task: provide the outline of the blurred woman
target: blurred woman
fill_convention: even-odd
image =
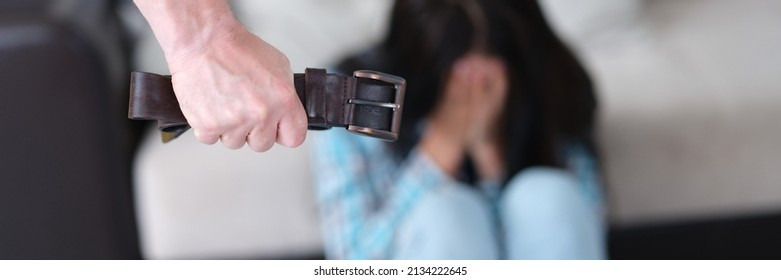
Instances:
[[[394,6],[389,33],[382,44],[362,54],[348,59],[338,67],[345,72],[361,69],[379,70],[406,78],[408,86],[399,141],[392,143],[356,136],[343,131],[332,131],[315,135],[315,181],[325,237],[326,253],[328,258],[465,259],[593,259],[605,257],[601,186],[592,132],[596,102],[589,78],[573,56],[549,28],[535,0],[398,0]]]

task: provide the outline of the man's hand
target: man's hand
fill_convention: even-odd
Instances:
[[[276,140],[280,144],[293,147],[300,145],[304,139],[306,127],[306,120],[304,110],[293,86],[293,75],[286,57],[270,45],[241,27],[236,27],[223,36],[200,48],[171,59],[169,66],[171,71],[173,86],[184,115],[195,130],[195,134],[199,141],[208,144],[214,144],[219,138],[227,148],[236,149],[242,147],[246,141],[252,149],[259,152],[268,150]]]
[[[226,147],[238,150],[246,141],[252,150],[260,152],[270,149],[275,142],[288,147],[297,147],[305,140],[307,122],[306,115],[293,86],[293,75],[287,58],[275,48],[251,33],[234,18],[225,0],[182,1],[178,0],[134,0],[149,22],[165,53],[172,76],[173,87],[183,113],[194,130],[197,139],[202,143],[211,144],[221,140]]]

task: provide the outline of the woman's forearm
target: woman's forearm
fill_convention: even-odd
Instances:
[[[480,179],[485,180],[501,180],[505,174],[504,153],[502,149],[502,145],[497,142],[499,141],[487,141],[483,143],[477,144],[470,148],[470,154],[474,162],[477,173]]]
[[[463,143],[459,142],[457,137],[449,136],[448,134],[441,131],[436,126],[431,125],[423,135],[418,145],[419,149],[428,155],[428,156],[443,172],[452,177],[455,177],[462,162],[464,157],[464,152]]]

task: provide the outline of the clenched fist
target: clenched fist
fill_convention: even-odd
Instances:
[[[270,149],[275,142],[288,147],[297,147],[304,141],[307,127],[307,117],[293,86],[293,74],[286,56],[260,38],[251,33],[235,19],[225,0],[182,1],[176,0],[135,0],[136,4],[147,19],[163,49],[172,75],[173,87],[183,113],[199,141],[210,145],[220,140],[227,148],[238,149],[247,143],[252,150],[260,152]]]

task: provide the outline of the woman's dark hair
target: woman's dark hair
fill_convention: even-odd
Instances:
[[[379,46],[361,55],[347,59],[338,68],[346,72],[358,69],[372,69],[404,77],[408,81],[400,137],[397,142],[390,144],[399,159],[404,158],[420,139],[419,124],[432,110],[442,94],[445,81],[454,62],[472,50],[479,49],[504,60],[508,74],[509,90],[502,120],[506,171],[510,176],[529,166],[545,166],[564,167],[566,144],[580,144],[595,155],[595,146],[592,135],[596,100],[589,77],[573,55],[556,36],[546,22],[536,0],[397,0],[393,9],[389,34]]]

